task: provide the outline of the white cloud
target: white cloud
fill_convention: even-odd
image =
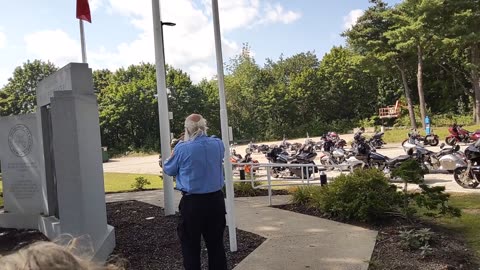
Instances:
[[[357,23],[358,18],[362,16],[364,14],[364,10],[358,9],[354,10],[351,10],[348,15],[343,18],[344,24],[343,26],[345,30],[348,29],[349,29]]]
[[[164,27],[165,58],[167,63],[182,69],[188,73],[194,81],[212,77],[216,74],[214,40],[211,13],[211,0],[194,1],[190,0],[176,0],[174,1],[161,1],[162,20],[176,22],[176,27]],[[94,68],[108,68],[113,70],[123,66],[145,62],[155,62],[151,0],[90,0],[90,6],[92,10],[102,7],[115,16],[126,16],[130,22],[138,31],[138,35],[132,40],[122,42],[113,49],[89,44],[87,38],[87,51],[89,64]],[[243,28],[249,28],[259,24],[290,23],[300,18],[302,14],[285,9],[279,4],[257,0],[223,0],[219,2],[222,33],[222,45],[224,61],[241,51],[241,45],[225,36],[232,31]],[[42,59],[51,61],[60,66],[70,61],[80,61],[80,55],[79,42],[60,30],[37,32],[26,36],[27,52]]]
[[[24,39],[26,46],[27,53],[37,58],[51,61],[61,67],[69,62],[78,62],[81,58],[81,52],[79,43],[75,39],[70,38],[68,34],[61,30],[46,30],[32,33],[25,36]]]
[[[89,0],[89,5],[91,12],[95,12],[97,10],[102,6],[103,6],[104,2],[104,0]]]
[[[205,77],[210,78],[215,74],[215,52],[211,14],[211,0],[203,0],[199,2],[187,0],[161,1],[162,20],[176,22],[176,27],[164,27],[165,48],[166,62],[182,69],[189,73],[195,82]],[[234,41],[228,39],[225,35],[237,29],[248,28],[258,24],[283,23],[290,23],[300,18],[302,14],[286,10],[279,4],[261,4],[261,0],[219,0],[220,18],[222,33],[223,56],[225,60],[232,56],[240,51],[241,46]],[[118,45],[117,50],[106,55],[102,52],[99,56],[104,64],[117,62],[113,65],[125,65],[137,63],[141,61],[154,62],[153,35],[151,1],[147,0],[109,0],[109,9],[114,14],[119,14],[129,17],[132,24],[141,31],[135,40]]]
[[[277,4],[273,6],[269,4],[268,3],[265,9],[265,15],[262,21],[264,23],[275,23],[279,22],[285,24],[289,24],[301,18],[301,13],[292,11],[285,11],[283,7],[279,4]]]
[[[7,41],[6,36],[3,32],[0,32],[0,49],[5,48],[6,46]]]
[[[0,89],[7,84],[8,78],[10,78],[12,74],[12,71],[7,71],[7,69],[5,68],[0,68]]]

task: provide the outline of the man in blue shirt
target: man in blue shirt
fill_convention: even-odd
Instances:
[[[200,114],[192,114],[186,118],[184,140],[178,143],[175,147],[170,158],[164,163],[163,170],[167,175],[176,176],[176,189],[180,190],[183,196],[179,204],[180,218],[177,230],[181,243],[185,270],[201,270],[200,258],[201,244],[201,236],[203,236],[208,252],[209,270],[222,270],[227,269],[226,258],[223,239],[226,222],[225,216],[226,212],[224,197],[222,190],[224,185],[223,162],[225,148],[221,140],[206,135],[207,128],[206,121]]]

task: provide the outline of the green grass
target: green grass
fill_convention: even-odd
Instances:
[[[158,175],[138,174],[113,173],[112,173],[104,173],[105,191],[106,193],[113,192],[118,192],[131,191],[133,190],[131,186],[135,182],[135,178],[139,177],[143,177],[150,181],[151,184],[146,186],[145,189],[163,189],[163,181]]]
[[[469,246],[480,256],[480,194],[471,194],[469,195],[456,193],[458,194],[452,194],[449,205],[460,208],[462,211],[462,216],[458,218],[446,217],[436,219],[435,222],[460,233],[464,236]]]
[[[410,129],[406,128],[408,129],[399,129],[387,130],[385,133],[384,138],[385,142],[390,143],[396,143],[401,142],[406,139],[407,139],[407,135]],[[434,127],[433,130],[434,133],[439,136],[440,142],[444,142],[445,138],[449,135],[448,128],[449,127]],[[473,125],[471,126],[464,126],[465,129],[472,132],[478,129],[480,129],[480,125]],[[419,128],[418,130],[419,130],[422,135],[425,135],[424,129]]]
[[[112,173],[104,173],[105,193],[116,192],[123,192],[132,191],[132,185],[135,181],[135,178],[139,177],[143,177],[150,181],[151,184],[145,187],[146,190],[153,189],[163,189],[163,182],[161,178],[157,175],[139,174]],[[0,196],[0,207],[3,207],[3,197]],[[0,179],[0,194],[2,191],[3,185],[2,187],[1,176]]]

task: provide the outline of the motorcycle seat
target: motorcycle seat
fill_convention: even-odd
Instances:
[[[294,159],[295,158],[286,154],[279,154],[279,156],[285,160],[286,160],[290,161]]]
[[[407,155],[402,155],[391,159],[388,159],[386,162],[389,164],[394,164],[396,163],[405,161],[411,158],[411,156]]]

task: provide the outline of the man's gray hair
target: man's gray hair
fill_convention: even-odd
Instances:
[[[201,115],[197,114],[193,114],[189,116],[188,116],[185,121],[185,141],[192,140],[196,138],[198,136],[204,134],[202,135],[207,135],[207,129],[208,131],[207,122]]]

